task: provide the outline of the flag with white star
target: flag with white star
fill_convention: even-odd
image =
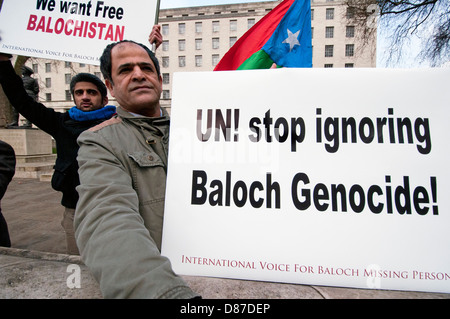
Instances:
[[[312,47],[311,24],[311,9],[310,0],[284,0],[268,14],[244,34],[226,54],[218,64],[214,70],[266,69],[272,67],[274,63],[279,67],[312,67]]]
[[[311,20],[311,13],[310,0],[297,0],[292,5],[279,24],[278,27],[266,44],[262,48],[278,66],[289,67],[312,67]]]

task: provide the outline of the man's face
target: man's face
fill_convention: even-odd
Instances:
[[[159,102],[162,88],[162,78],[158,75],[154,64],[146,51],[141,47],[133,43],[124,42],[117,45],[112,49],[111,56],[111,72],[112,82],[105,80],[106,84],[112,96],[116,98],[120,106],[130,112],[150,117],[156,117],[160,115],[160,106]]]
[[[79,82],[75,84],[74,91],[74,99],[76,107],[82,111],[87,112],[96,110],[101,108],[105,106],[108,101],[107,97],[103,98],[101,94],[96,85],[90,82]]]

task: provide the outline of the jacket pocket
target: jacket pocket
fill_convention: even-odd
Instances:
[[[73,163],[67,163],[64,165],[59,164],[54,166],[54,170],[51,182],[52,188],[58,191],[62,191],[63,192],[71,189],[75,183],[74,176],[73,172],[77,170],[73,165]]]
[[[142,152],[144,151],[136,151],[138,152],[128,153],[128,155],[133,161],[137,163],[138,166],[143,168],[145,167],[164,166],[164,164],[160,157],[154,152],[152,151]]]
[[[166,168],[164,163],[158,155],[152,151],[136,151],[138,152],[128,153],[128,155],[135,164],[131,169],[131,176],[134,190],[136,191],[138,196],[140,205],[143,206],[150,205],[155,202],[163,200],[165,196],[166,176]]]
[[[54,190],[61,191],[63,190],[64,182],[65,178],[65,174],[64,173],[60,171],[55,169],[53,173],[52,179],[51,181],[52,187]]]

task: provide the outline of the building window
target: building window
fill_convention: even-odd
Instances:
[[[51,88],[51,78],[46,78],[45,81],[46,88]]]
[[[332,45],[325,45],[325,57],[333,57],[334,46]]]
[[[86,66],[86,64],[85,63],[81,63],[78,65],[82,68]]]
[[[213,54],[212,57],[212,66],[215,67],[219,62],[220,58],[218,54]]]
[[[311,9],[311,20],[314,20],[314,9]]]
[[[163,73],[163,84],[170,84],[170,74],[168,73]]]
[[[212,32],[215,33],[220,32],[220,22],[218,21],[213,21],[212,24]]]
[[[237,31],[237,20],[230,20],[230,31],[232,32]]]
[[[237,39],[237,37],[230,37],[229,40],[229,46],[231,47],[236,43]]]
[[[70,101],[72,98],[72,96],[70,90],[65,90],[65,99],[66,101]]]
[[[170,90],[163,90],[162,99],[170,99]]]
[[[51,63],[45,63],[45,69],[46,73],[50,73],[51,71]]]
[[[72,64],[71,62],[65,61],[65,68],[71,68]]]
[[[314,27],[311,27],[311,37],[313,40],[314,36]]]
[[[334,8],[327,8],[326,11],[326,20],[333,20],[334,18]]]
[[[213,38],[212,41],[212,49],[219,49],[219,38]]]
[[[196,55],[195,58],[195,66],[197,67],[201,67],[202,65],[202,55]]]
[[[164,68],[168,68],[169,66],[169,57],[162,57],[162,64]]]
[[[46,101],[51,101],[52,100],[52,96],[51,93],[47,93],[45,94],[46,98]]]
[[[164,40],[162,43],[162,51],[169,51],[169,42],[168,40]]]
[[[355,34],[355,27],[353,26],[347,26],[346,29],[346,37],[349,38],[353,38]]]
[[[179,40],[178,41],[178,47],[179,51],[185,51],[185,47],[186,41],[183,39]]]
[[[324,68],[333,68],[333,64],[326,64],[325,63]]]
[[[195,39],[195,49],[197,50],[201,50],[202,48],[202,39]]]
[[[346,57],[350,57],[354,56],[354,44],[347,44],[345,50],[345,55]]]
[[[195,32],[198,33],[202,33],[202,22],[196,22],[195,25]]]
[[[72,76],[70,75],[72,74],[65,74],[65,84],[70,84]]]
[[[181,34],[185,34],[186,27],[185,23],[179,23],[178,26],[178,33]]]
[[[169,35],[169,25],[167,24],[163,24],[162,27],[162,33],[163,37],[165,34],[165,36]]]
[[[185,67],[186,65],[186,57],[184,56],[180,56],[179,55],[178,60],[179,64],[178,62],[179,67]]]
[[[250,18],[249,20],[248,18],[247,24],[247,28],[250,29],[256,22],[254,18]]]
[[[355,8],[353,7],[347,7],[346,12],[346,17],[349,19],[353,18],[355,13]]]
[[[353,68],[354,66],[354,64],[352,63],[346,63],[345,66],[345,68]]]
[[[34,73],[37,74],[38,72],[38,64],[33,64],[32,67]]]
[[[334,36],[334,27],[332,26],[330,27],[326,27],[325,32],[325,38],[333,38]]]

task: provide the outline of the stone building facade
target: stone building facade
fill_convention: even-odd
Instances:
[[[192,7],[186,8],[164,9],[160,10],[159,23],[162,27],[164,41],[157,53],[161,66],[163,81],[162,105],[169,108],[171,104],[173,73],[180,72],[211,71],[232,45],[251,27],[282,1],[282,0],[235,4]],[[313,67],[324,68],[356,68],[376,67],[376,39],[366,45],[362,44],[358,36],[360,30],[349,24],[347,17],[349,13],[340,0],[312,0],[312,21]],[[97,75],[103,79],[98,66],[53,60],[37,59],[30,59],[26,64],[35,70],[35,76],[38,80],[41,90],[39,98],[46,105],[60,111],[69,109],[73,104],[69,89],[69,84],[72,76],[79,72],[89,72]],[[115,104],[115,100],[111,98],[111,104]]]

